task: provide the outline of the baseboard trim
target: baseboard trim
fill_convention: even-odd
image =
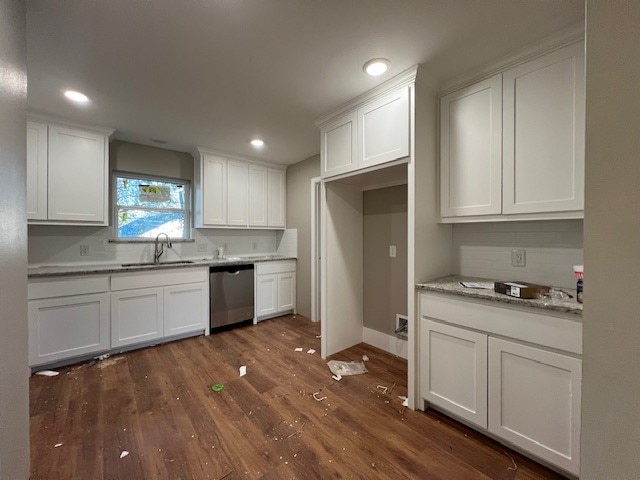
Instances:
[[[392,335],[385,334],[376,330],[365,327],[363,327],[363,342],[376,347],[405,359],[408,359],[408,343],[406,339]]]

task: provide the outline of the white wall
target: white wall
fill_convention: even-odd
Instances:
[[[28,241],[30,265],[54,265],[80,263],[122,263],[148,261],[153,260],[153,243],[138,244],[134,243],[110,243],[109,239],[113,238],[113,228],[66,226],[34,226],[29,226],[29,236]],[[165,250],[167,256],[162,259],[190,259],[213,258],[218,246],[226,246],[226,255],[246,255],[276,253],[278,248],[276,231],[264,230],[194,229],[194,242],[175,242],[172,249]],[[80,245],[89,245],[89,256],[80,256]],[[207,249],[206,253],[197,251],[198,245],[204,245]]]
[[[464,224],[453,225],[454,263],[454,272],[463,275],[505,280],[518,280],[574,289],[576,284],[572,267],[577,264],[583,264],[583,221],[579,220],[552,221]],[[511,249],[524,249],[526,253],[526,267],[511,267]]]
[[[640,364],[640,293],[638,287],[640,262],[640,1],[617,1],[587,0],[586,55],[587,74],[586,107],[585,300],[583,318],[583,365],[581,478],[585,480],[615,479],[630,480],[640,478],[640,376],[637,371]]]
[[[3,170],[0,179],[0,315],[2,330],[0,337],[0,478],[8,480],[24,480],[29,478],[29,407],[27,343],[26,210],[26,109],[27,87],[26,56],[26,23],[25,2],[21,0],[5,0],[0,3],[0,30],[2,37],[0,44],[0,161]]]

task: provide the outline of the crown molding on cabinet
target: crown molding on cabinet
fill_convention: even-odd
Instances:
[[[314,122],[316,126],[321,127],[329,121],[337,116],[356,110],[360,106],[367,102],[371,101],[397,88],[414,83],[416,78],[419,65],[416,64],[383,83],[346,103],[322,116],[316,119]]]
[[[469,86],[513,67],[567,46],[584,40],[585,36],[584,25],[578,24],[561,34],[546,38],[528,46],[518,50],[509,55],[496,60],[477,69],[473,70],[442,83],[439,89],[439,96],[443,96],[465,87]]]
[[[288,165],[283,165],[271,163],[254,159],[250,157],[246,157],[206,148],[197,147],[192,150],[191,154],[195,158],[205,154],[212,155],[224,158],[224,159],[240,161],[254,165],[258,165],[278,170],[286,171]]]
[[[58,117],[34,113],[27,113],[27,121],[48,124],[53,124],[73,128],[75,128],[99,134],[108,137],[110,142],[112,140],[112,136],[115,131],[114,128],[105,127],[88,125],[83,123],[74,122]]]

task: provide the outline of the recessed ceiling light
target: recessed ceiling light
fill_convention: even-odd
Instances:
[[[368,74],[374,76],[378,76],[386,72],[390,64],[390,60],[383,58],[376,58],[371,60],[370,60],[363,65],[363,70]]]
[[[85,95],[83,93],[71,90],[68,90],[64,92],[65,97],[74,102],[79,103],[85,103],[89,102],[89,98]]]
[[[264,141],[260,139],[253,139],[252,141],[251,139],[251,144],[255,147],[260,147],[264,146]]]

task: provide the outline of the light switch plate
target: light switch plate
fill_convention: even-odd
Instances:
[[[80,256],[89,256],[90,252],[90,248],[89,245],[85,244],[81,244],[80,247]]]
[[[197,244],[197,252],[200,253],[207,253],[208,251],[208,244],[204,243],[201,243]]]
[[[390,245],[389,248],[389,255],[391,258],[395,258],[396,256],[396,246],[394,245]]]
[[[526,267],[526,250],[522,249],[512,249],[511,252],[511,262],[512,266],[517,267]]]

